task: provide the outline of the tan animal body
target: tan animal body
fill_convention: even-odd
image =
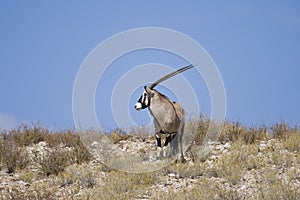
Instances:
[[[158,154],[160,158],[162,150],[161,138],[162,134],[166,134],[166,138],[163,147],[165,149],[170,142],[170,156],[174,156],[178,154],[182,163],[185,159],[182,147],[183,141],[182,142],[184,132],[185,118],[185,112],[183,108],[179,103],[171,101],[168,97],[160,93],[153,88],[161,82],[174,76],[184,71],[195,66],[189,65],[171,73],[163,77],[152,84],[149,87],[145,86],[144,88],[145,90],[138,101],[135,105],[135,110],[140,110],[148,108],[150,112],[154,119],[155,136],[157,140]]]

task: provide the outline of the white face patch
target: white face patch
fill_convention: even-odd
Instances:
[[[138,102],[135,104],[135,109],[139,111],[140,110],[142,109],[142,104]]]

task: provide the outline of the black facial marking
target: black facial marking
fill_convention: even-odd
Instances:
[[[148,107],[149,105],[149,99],[147,99],[148,97],[147,93],[143,93],[143,96],[142,94],[138,101],[141,105],[142,106],[141,109],[144,109]],[[148,101],[146,105],[146,98]]]
[[[138,102],[142,104],[142,101],[143,95],[139,98]]]

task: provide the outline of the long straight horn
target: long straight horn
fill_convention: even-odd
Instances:
[[[194,67],[195,66],[191,64],[191,65],[184,67],[173,72],[161,78],[150,85],[149,88],[152,89],[157,85],[162,82],[180,73],[184,72],[184,71]]]

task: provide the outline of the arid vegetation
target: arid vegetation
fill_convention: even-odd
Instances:
[[[0,199],[300,199],[300,132],[298,127],[283,123],[274,124],[269,127],[264,125],[252,127],[247,127],[237,122],[225,122],[216,141],[206,140],[205,136],[211,121],[204,117],[196,121],[188,122],[197,127],[192,144],[185,153],[187,159],[187,163],[175,163],[153,172],[147,173],[128,173],[112,169],[95,159],[83,144],[78,133],[72,130],[60,131],[50,131],[38,125],[23,125],[14,130],[0,132]],[[108,135],[109,139],[123,151],[129,151],[136,154],[148,151],[147,147],[155,148],[155,137],[141,137],[139,136],[151,135],[142,130],[136,130],[126,134],[115,131]],[[200,156],[204,145],[210,150],[205,156]],[[144,144],[137,150],[137,143]]]

